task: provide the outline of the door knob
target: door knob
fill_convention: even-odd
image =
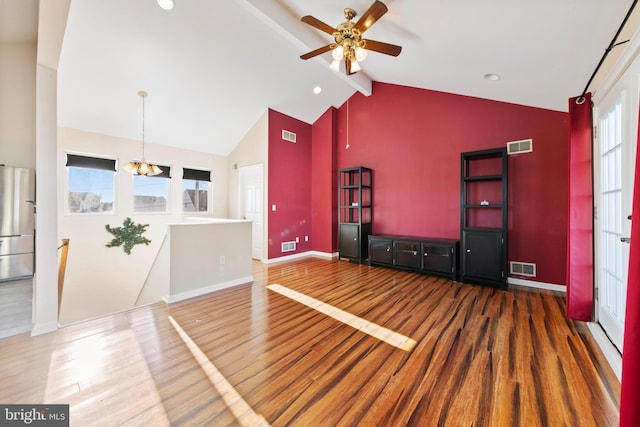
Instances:
[[[467,249],[466,252],[469,253],[472,251],[469,249]]]
[[[627,219],[630,220],[632,220],[632,214],[628,215]]]
[[[620,237],[620,240],[621,242],[630,244],[630,239],[631,241],[630,237]]]

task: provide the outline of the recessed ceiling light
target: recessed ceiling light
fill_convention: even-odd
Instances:
[[[322,89],[321,87],[317,86],[315,88],[314,86],[313,92],[314,94],[318,94],[321,93]]]
[[[166,10],[172,10],[174,6],[174,1],[172,0],[157,0],[158,5],[163,9]]]
[[[491,81],[497,81],[501,79],[500,75],[492,73],[489,73],[484,75],[484,78]]]

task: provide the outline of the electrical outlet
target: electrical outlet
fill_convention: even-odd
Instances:
[[[220,256],[220,265],[225,265],[226,261],[226,260],[225,256]]]
[[[295,241],[297,242],[295,243],[299,243],[300,240],[299,237],[296,237]]]
[[[307,235],[305,235],[305,242],[308,242],[309,239]]]

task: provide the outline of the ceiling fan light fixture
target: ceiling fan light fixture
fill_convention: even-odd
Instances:
[[[158,5],[163,9],[166,10],[172,10],[174,7],[174,1],[172,0],[157,0]]]
[[[361,62],[365,60],[367,56],[367,50],[359,46],[355,48],[355,56],[357,61]]]
[[[386,5],[378,0],[373,2],[356,23],[351,21],[357,14],[352,8],[344,8],[344,14],[346,21],[334,27],[310,15],[303,16],[301,20],[314,28],[332,36],[334,42],[304,54],[299,58],[306,60],[327,52],[331,51],[333,61],[329,68],[337,72],[340,68],[339,61],[345,60],[345,69],[347,74],[351,75],[361,70],[360,62],[365,60],[369,51],[376,52],[392,56],[398,56],[402,50],[401,46],[362,38],[364,33],[388,11]]]
[[[334,60],[339,61],[343,59],[344,57],[344,49],[342,45],[337,45],[332,51],[332,56]]]

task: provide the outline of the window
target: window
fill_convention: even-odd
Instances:
[[[71,154],[67,154],[68,188],[68,213],[110,213],[114,211],[114,197],[115,167],[116,161],[112,159],[97,158]]]
[[[210,175],[210,171],[183,168],[183,187],[182,200],[183,212],[208,212],[209,210],[208,202],[209,188],[211,179]]]
[[[134,212],[141,213],[147,213],[151,212],[160,213],[167,213],[170,172],[170,166],[157,165],[162,169],[162,174],[151,176],[147,176],[133,175]]]

